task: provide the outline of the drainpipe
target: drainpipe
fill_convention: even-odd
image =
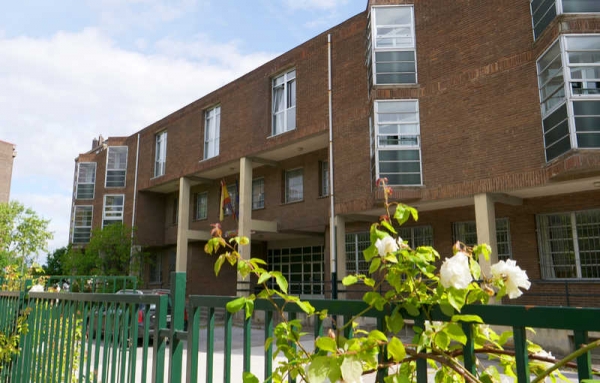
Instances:
[[[331,70],[332,66],[331,61],[331,34],[328,34],[327,42],[328,50],[328,114],[329,136],[329,177],[330,211],[330,218],[329,222],[330,230],[330,263],[332,290],[332,299],[337,299],[337,254],[336,247],[337,243],[336,239],[335,218],[334,190],[333,157],[333,133],[332,110],[332,79]]]
[[[135,172],[134,176],[133,205],[132,211],[131,234],[130,260],[134,259],[133,258],[134,247],[133,246],[134,233],[135,219],[136,210],[137,194],[138,169],[139,163],[140,136],[138,132],[137,137],[136,160]]]

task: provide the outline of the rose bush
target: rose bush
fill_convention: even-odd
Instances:
[[[286,304],[296,304],[308,315],[318,315],[325,320],[328,312],[317,312],[310,303],[288,293],[286,280],[280,272],[269,271],[264,260],[255,258],[243,259],[237,251],[237,245],[248,245],[248,238],[234,237],[229,242],[224,239],[219,224],[214,225],[213,237],[204,248],[207,253],[220,253],[215,264],[216,274],[226,261],[236,266],[240,275],[245,278],[254,273],[263,289],[259,294],[234,299],[226,306],[229,312],[245,311],[246,318],[251,317],[255,299],[269,299],[282,320],[274,329],[274,337],[266,342],[277,347],[275,355],[282,354],[287,360],[279,364],[273,373],[272,381],[276,383],[298,378],[310,383],[333,382],[360,383],[363,373],[385,369],[388,375],[384,379],[386,383],[410,382],[416,379],[416,360],[427,358],[430,368],[435,369],[435,382],[500,382],[500,373],[494,365],[480,368],[474,373],[468,370],[461,364],[462,354],[459,350],[468,342],[461,323],[483,323],[477,315],[461,315],[461,309],[468,304],[486,304],[493,295],[498,300],[507,295],[511,299],[520,296],[530,285],[526,272],[516,265],[514,260],[501,261],[491,266],[490,275],[485,275],[478,263],[481,257],[489,260],[490,248],[486,244],[470,247],[458,242],[453,248],[453,255],[444,260],[439,270],[436,265],[440,260],[439,252],[427,245],[412,249],[399,237],[396,228],[411,218],[418,220],[418,213],[413,207],[387,200],[392,191],[386,184],[386,179],[380,179],[377,184],[384,190],[386,212],[370,229],[370,245],[364,252],[365,259],[369,264],[369,273],[344,276],[342,283],[347,286],[360,283],[369,288],[362,298],[369,308],[385,312],[385,332],[374,330],[368,332],[359,328],[355,321],[362,314],[358,313],[353,320],[315,340],[315,351],[308,351],[300,341],[304,334],[299,320],[288,321],[282,309]],[[483,349],[498,359],[498,363],[504,374],[514,377],[515,355],[503,348],[512,336],[511,332],[498,334],[487,325],[473,325],[473,337],[476,348]],[[562,374],[538,361],[548,362],[548,354],[543,354],[540,347],[529,342],[531,371],[541,379],[546,376],[563,378]],[[405,319],[412,319],[418,316],[427,318],[422,329],[414,325],[415,336],[412,343],[403,344],[398,334],[405,324]],[[451,320],[447,322],[432,322],[430,312],[436,306]],[[350,339],[342,337],[345,326],[352,326],[355,336]],[[257,378],[250,373],[244,373],[244,382],[258,382]],[[274,298],[284,299],[282,307]]]

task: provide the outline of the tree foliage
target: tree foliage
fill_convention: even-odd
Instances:
[[[0,203],[0,267],[6,267],[7,265],[14,264],[21,266],[25,265],[28,266],[32,263],[34,256],[41,252],[47,251],[47,242],[53,238],[53,234],[48,230],[49,221],[40,217],[31,209],[26,207],[21,203],[17,201],[11,201],[8,203]]]
[[[100,229],[93,230],[89,244],[82,248],[75,248],[69,249],[61,259],[63,264],[62,270],[64,272],[76,275],[130,275],[138,272],[142,254],[133,247],[133,229],[120,223],[115,223]]]
[[[64,258],[67,253],[72,250],[70,246],[68,247],[62,247],[55,250],[47,255],[47,263],[43,267],[44,273],[47,275],[63,275],[67,273],[63,270]]]

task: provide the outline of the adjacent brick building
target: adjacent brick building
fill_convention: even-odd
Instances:
[[[16,156],[16,152],[15,145],[4,141],[0,140],[0,203],[5,203],[9,202],[10,194],[10,189],[12,176],[13,162]]]
[[[292,292],[308,296],[329,296],[333,270],[340,280],[346,273],[366,270],[361,253],[368,241],[368,227],[383,213],[382,196],[374,181],[385,176],[393,187],[393,198],[419,208],[420,221],[408,223],[400,234],[414,246],[432,243],[442,254],[450,255],[453,241],[490,243],[498,258],[514,258],[527,272],[535,284],[518,302],[563,305],[600,305],[600,2],[565,0],[444,1],[370,0],[365,11],[130,136],[95,140],[93,148],[76,159],[72,233],[72,243],[85,246],[91,229],[117,221],[137,227],[137,243],[151,253],[154,261],[145,268],[147,287],[168,287],[170,270],[188,271],[188,293],[233,294],[249,287],[236,281],[235,270],[227,267],[217,279],[212,272],[214,259],[202,251],[212,223],[219,221],[221,181],[226,182],[236,206],[222,222],[224,230],[251,237],[251,256],[262,257],[289,279]]]

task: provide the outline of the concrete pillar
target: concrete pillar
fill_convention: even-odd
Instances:
[[[190,180],[181,176],[179,184],[178,211],[177,245],[176,259],[175,272],[186,272],[187,267],[188,245],[189,216],[190,206]]]
[[[496,221],[493,195],[486,193],[482,193],[474,196],[475,210],[477,233],[477,238],[478,244],[487,243],[491,248],[492,252],[489,262],[484,259],[479,259],[483,274],[490,277],[490,266],[498,261],[496,230]]]
[[[341,281],[347,274],[346,263],[345,236],[346,235],[345,228],[345,218],[337,214],[334,219],[335,223],[336,241],[336,246],[335,251],[337,262],[337,279]],[[342,292],[338,293],[338,299],[346,299],[346,294]],[[338,285],[338,291],[343,291],[345,288],[340,282]]]
[[[252,160],[243,156],[240,160],[240,171],[238,225],[238,236],[245,236],[251,239],[252,205],[252,179],[253,175],[252,166]],[[241,293],[247,294],[249,293],[243,290],[248,290],[249,284],[248,286],[249,278],[245,281],[238,279],[238,286],[237,284],[238,296]],[[238,250],[241,256],[245,259],[251,259],[250,249],[251,250],[250,244],[245,246],[240,246]]]

